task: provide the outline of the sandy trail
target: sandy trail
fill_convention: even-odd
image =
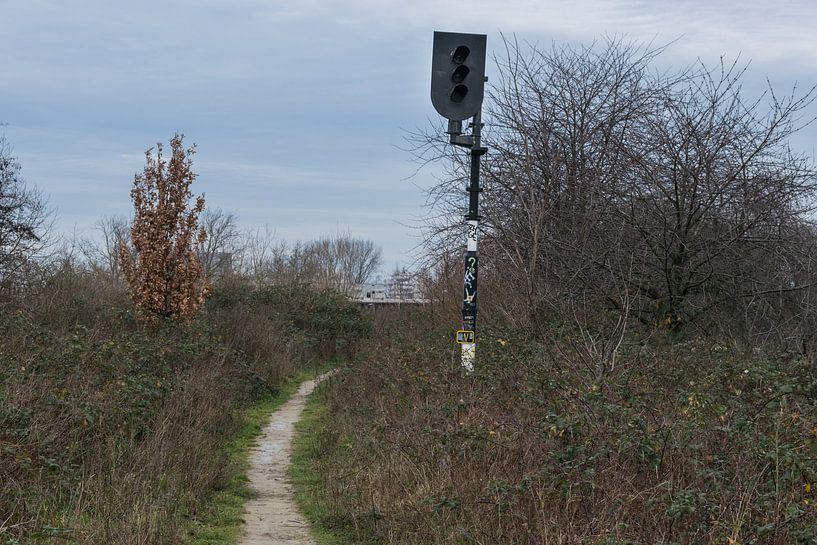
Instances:
[[[247,503],[245,534],[240,541],[240,545],[315,545],[310,535],[308,524],[297,510],[293,498],[293,488],[286,475],[291,453],[291,443],[294,433],[294,425],[299,419],[308,395],[325,375],[302,383],[297,393],[274,413],[258,440],[258,445],[252,449],[250,461],[251,467],[248,474],[252,488],[258,493],[257,497]]]

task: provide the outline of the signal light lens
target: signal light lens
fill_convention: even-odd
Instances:
[[[467,76],[470,72],[470,69],[466,66],[460,64],[453,72],[451,78],[454,83],[462,83]]]
[[[452,55],[452,61],[456,64],[462,64],[466,59],[470,53],[470,49],[464,45],[459,45],[455,50]]]
[[[460,84],[456,85],[451,93],[450,98],[452,102],[459,103],[463,101],[468,92],[468,87],[464,85]]]

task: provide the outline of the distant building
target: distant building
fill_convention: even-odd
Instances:
[[[386,282],[386,291],[387,297],[391,299],[408,300],[414,300],[417,292],[417,286],[416,277],[405,270],[392,274]]]
[[[359,301],[364,302],[382,301],[387,299],[387,286],[383,283],[367,283],[359,286],[358,291],[358,297]]]
[[[415,276],[405,271],[394,272],[386,281],[378,280],[374,282],[359,285],[357,289],[358,301],[363,304],[420,304],[428,302],[419,298],[420,293],[418,283]]]

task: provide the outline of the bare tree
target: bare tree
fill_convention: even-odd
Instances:
[[[289,244],[285,241],[276,239],[274,231],[266,226],[264,228],[246,231],[241,235],[240,250],[237,261],[237,270],[249,278],[258,285],[294,284],[311,282],[315,278],[316,272],[314,261],[305,249],[302,243]]]
[[[498,61],[501,75],[491,92],[489,145],[494,150],[486,174],[485,212],[490,235],[486,245],[496,245],[509,269],[519,272],[527,306],[535,308],[540,300],[552,300],[590,285],[598,285],[594,265],[587,255],[595,255],[601,249],[619,246],[612,241],[621,225],[607,221],[605,192],[619,183],[627,167],[622,155],[630,130],[643,115],[650,111],[661,88],[672,83],[657,81],[649,71],[650,62],[662,51],[612,40],[599,47],[553,47],[550,51],[534,48],[525,56],[517,43],[506,42],[506,56]]]
[[[21,166],[16,158],[11,155],[10,145],[4,136],[0,136],[0,284],[8,284],[23,267],[45,247],[45,240],[50,224],[51,213],[42,194],[34,188],[27,186],[21,175]]]
[[[104,273],[116,281],[125,280],[121,268],[120,247],[124,245],[130,251],[132,260],[136,257],[133,252],[133,246],[130,240],[130,221],[123,216],[103,216],[95,225],[100,237],[96,239],[85,239],[79,242],[79,249],[86,263],[92,270]]]
[[[350,293],[358,285],[366,282],[379,268],[381,261],[381,250],[370,241],[354,238],[347,234],[337,233],[311,242],[306,247],[306,253],[315,260],[316,280],[320,285],[333,288],[346,293]]]
[[[207,238],[200,250],[200,256],[206,277],[212,280],[222,278],[233,271],[234,263],[241,252],[241,233],[238,227],[236,216],[219,208],[205,210],[202,214],[200,224],[207,234]]]
[[[587,47],[554,46],[550,49],[523,46],[515,41],[505,41],[505,56],[496,59],[499,75],[490,88],[485,105],[487,125],[482,138],[491,151],[483,162],[482,249],[481,273],[485,286],[497,283],[511,286],[498,301],[502,313],[516,321],[526,316],[533,321],[540,321],[543,310],[564,315],[564,299],[588,289],[597,294],[594,301],[620,291],[621,280],[610,274],[600,275],[594,257],[606,249],[621,247],[623,221],[611,221],[606,193],[623,179],[628,160],[623,154],[631,128],[654,107],[662,88],[684,77],[683,73],[660,81],[650,70],[650,63],[662,50],[613,40]],[[462,244],[462,192],[468,173],[463,154],[455,152],[449,156],[449,178],[432,189],[429,202],[434,220],[427,239],[433,255],[440,255],[440,249]],[[427,160],[453,153],[450,145],[433,133],[418,136],[416,151]]]
[[[795,234],[813,206],[817,179],[810,159],[791,153],[787,139],[802,125],[804,109],[814,100],[814,89],[800,96],[778,97],[770,88],[767,102],[745,100],[740,84],[743,71],[734,64],[710,70],[702,66],[686,82],[664,89],[660,108],[652,111],[642,119],[626,150],[628,174],[609,197],[613,214],[623,220],[631,234],[633,243],[643,249],[645,260],[629,281],[654,304],[656,318],[675,324],[693,321],[730,299],[756,296],[779,287],[781,280],[790,289],[791,272],[779,268],[779,247],[798,243]]]
[[[335,234],[304,243],[299,242],[288,244],[283,241],[276,241],[274,235],[269,229],[247,232],[243,238],[240,270],[260,284],[279,284],[294,283],[311,284],[317,287],[334,289],[350,294],[354,287],[367,281],[379,268],[381,261],[381,250],[370,241],[354,238],[347,234]]]
[[[770,89],[761,99],[749,100],[740,85],[745,71],[736,63],[707,68],[701,64],[673,73],[659,73],[651,67],[663,49],[611,40],[585,47],[555,46],[547,50],[506,40],[505,55],[497,59],[498,75],[487,94],[484,140],[490,150],[483,163],[482,276],[510,285],[515,296],[496,300],[507,316],[529,315],[531,323],[541,322],[543,312],[570,316],[574,300],[631,315],[650,325],[720,327],[719,311],[746,319],[748,302],[764,314],[751,313],[753,323],[773,324],[786,305],[801,305],[781,296],[781,290],[793,298],[815,281],[806,272],[816,269],[803,248],[817,184],[817,176],[810,158],[790,152],[788,138],[811,120],[805,114],[815,98],[814,89],[782,98]],[[446,159],[448,177],[429,192],[431,210],[427,243],[434,256],[461,244],[462,188],[467,178],[465,155],[452,149],[439,132],[415,135],[415,150],[422,160]]]

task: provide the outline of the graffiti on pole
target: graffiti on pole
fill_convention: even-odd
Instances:
[[[477,306],[477,281],[478,259],[476,251],[470,251],[466,253],[465,262],[465,270],[463,288],[463,329],[474,331],[475,327]]]

